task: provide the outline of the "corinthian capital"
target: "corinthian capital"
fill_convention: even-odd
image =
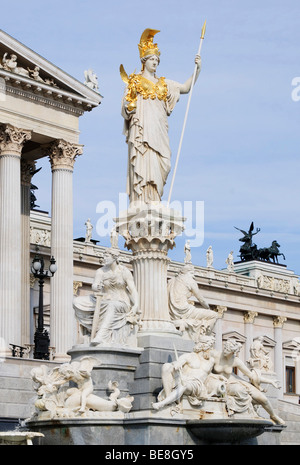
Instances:
[[[248,311],[244,313],[244,322],[247,323],[254,323],[255,318],[258,316],[258,313],[254,311]]]
[[[273,327],[276,328],[282,328],[284,324],[287,319],[286,317],[280,316],[275,316],[273,319]]]
[[[73,144],[69,142],[62,140],[58,140],[53,142],[50,146],[47,151],[50,161],[52,170],[57,169],[64,169],[73,170],[75,160],[77,156],[82,155],[83,151],[83,146],[81,145]]]
[[[0,155],[9,155],[11,154],[20,156],[22,151],[23,146],[25,142],[31,139],[31,131],[17,128],[9,124],[5,125],[3,123],[0,127]]]

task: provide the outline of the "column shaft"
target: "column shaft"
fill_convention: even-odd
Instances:
[[[7,349],[10,343],[20,345],[21,343],[21,322],[22,318],[21,285],[21,198],[20,175],[20,162],[23,143],[30,138],[30,132],[15,128],[9,125],[2,125],[0,128],[0,337],[4,339],[4,344]]]
[[[35,169],[35,162],[31,162],[29,163],[22,159],[21,160],[21,293],[22,309],[21,332],[21,339],[22,345],[31,343],[31,329],[30,327],[32,319],[30,313],[30,232],[30,213],[31,179]]]
[[[74,339],[73,285],[73,168],[76,156],[81,154],[82,150],[80,146],[73,145],[64,141],[56,141],[51,147],[49,153],[52,169],[52,210],[51,214],[52,218],[51,237],[51,254],[55,257],[57,264],[57,271],[51,282],[50,332],[51,346],[55,348],[55,360],[59,359],[63,360],[67,359],[67,351],[73,347]]]
[[[274,329],[274,336],[276,343],[274,351],[274,367],[276,375],[280,385],[280,388],[278,398],[283,398],[284,380],[283,366],[282,343],[282,329],[283,325],[286,320],[286,317],[274,317],[273,323]]]

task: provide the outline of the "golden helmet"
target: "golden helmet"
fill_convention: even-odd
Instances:
[[[153,43],[153,38],[156,33],[160,32],[159,30],[149,29],[145,29],[141,36],[140,41],[138,45],[140,56],[141,59],[147,56],[152,55],[160,56],[160,53],[157,44]]]

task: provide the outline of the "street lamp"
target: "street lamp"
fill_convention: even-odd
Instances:
[[[40,359],[49,360],[49,352],[50,340],[49,335],[47,330],[44,330],[43,301],[43,292],[44,280],[49,277],[53,277],[57,269],[56,261],[52,255],[50,262],[49,270],[44,270],[44,258],[36,254],[33,260],[31,270],[34,276],[39,279],[39,302],[38,321],[38,325],[34,337],[34,359]]]

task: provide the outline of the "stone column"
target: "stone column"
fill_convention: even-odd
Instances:
[[[254,311],[249,311],[244,313],[245,333],[246,340],[245,345],[245,358],[246,362],[249,359],[251,346],[253,342],[253,326],[255,318],[256,317],[258,316],[258,313]]]
[[[22,314],[22,320],[21,325],[22,333],[22,337],[21,341],[22,345],[31,343],[30,328],[31,321],[30,308],[30,228],[30,212],[31,180],[35,170],[35,161],[29,162],[21,158],[21,239],[22,243],[21,258],[22,271],[21,288]]]
[[[141,314],[141,331],[146,331],[153,334],[158,333],[179,334],[171,320],[169,312],[167,287],[168,251],[175,246],[174,237],[182,232],[184,219],[173,210],[159,204],[151,205],[142,204],[133,206],[116,220],[117,231],[126,239],[126,247],[132,251],[133,274],[139,298],[139,303]]]
[[[222,321],[224,313],[228,310],[226,306],[218,306],[220,305],[213,307],[213,309],[217,312],[219,316],[216,322],[214,329],[216,341],[215,344],[215,349],[219,351],[222,351],[222,333],[223,335],[222,326]]]
[[[278,391],[278,398],[283,398],[284,386],[283,360],[282,347],[282,331],[283,325],[287,318],[280,316],[273,317],[274,337],[276,343],[274,351],[274,367],[276,375],[280,385],[280,389]]]
[[[83,153],[82,146],[72,144],[63,140],[56,140],[50,147],[48,153],[50,159],[52,171],[52,210],[51,214],[52,218],[51,237],[51,253],[56,260],[57,266],[57,271],[51,281],[50,331],[51,346],[55,348],[55,360],[66,360],[68,357],[66,353],[73,346],[74,340],[74,315],[72,303],[73,299],[73,169],[75,160],[77,156]]]
[[[0,125],[0,132],[0,239],[0,337],[4,339],[4,343],[7,349],[10,343],[20,345],[22,341],[21,334],[22,307],[21,294],[21,274],[22,270],[21,259],[21,197],[20,166],[21,154],[24,143],[31,138],[31,132],[8,125]]]

